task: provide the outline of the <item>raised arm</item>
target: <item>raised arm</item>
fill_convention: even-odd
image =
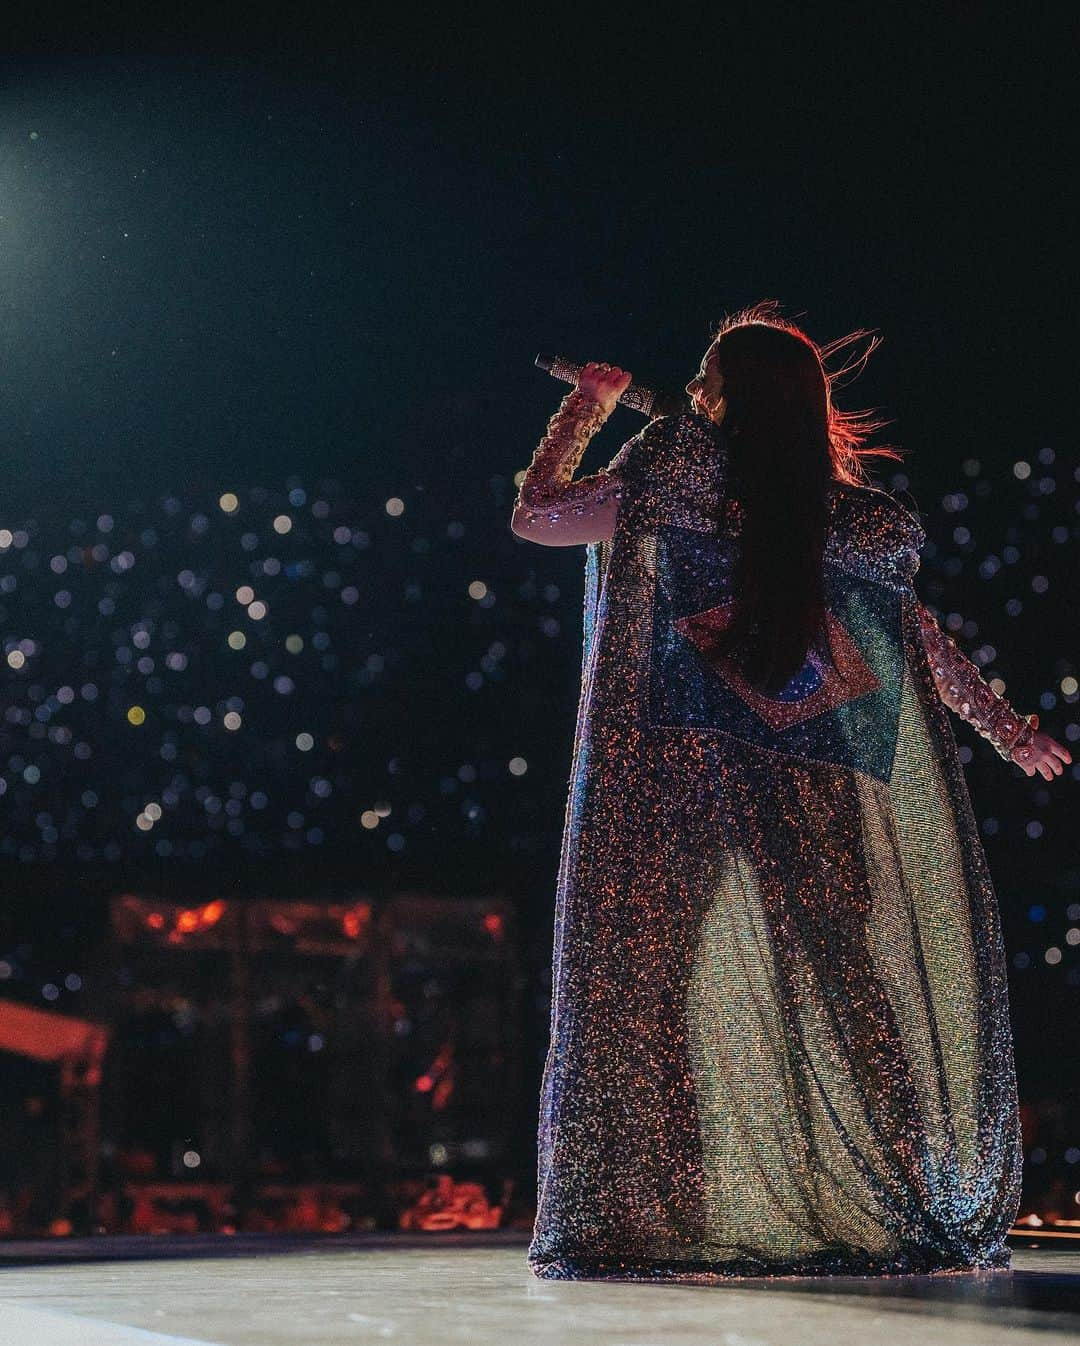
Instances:
[[[587,443],[610,415],[632,376],[616,366],[591,362],[583,367],[576,386],[564,399],[553,416],[520,485],[510,526],[516,535],[542,544],[560,546],[607,541],[614,536],[616,518],[624,489],[624,475],[628,454],[641,442],[644,431],[627,442],[606,469],[575,481],[573,477]]]
[[[605,406],[577,387],[566,395],[550,419],[546,430],[521,481],[510,525],[516,535],[544,545],[563,546],[611,539],[622,486],[619,476],[604,469],[576,480],[572,479],[587,446],[611,413]]]
[[[941,700],[989,741],[1002,758],[1026,767],[1035,754],[1035,732],[1038,722],[1037,716],[1024,717],[1017,714],[1007,700],[993,691],[976,666],[958,647],[922,602],[916,601],[923,643],[928,655],[932,674]]]

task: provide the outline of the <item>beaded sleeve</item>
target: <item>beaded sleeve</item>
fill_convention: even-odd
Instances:
[[[957,646],[955,642],[940,626],[926,607],[919,601],[917,607],[923,643],[929,658],[932,675],[942,701],[988,740],[1004,760],[1021,763],[1029,757],[1034,733],[1030,718],[1018,715],[1007,700],[995,693],[981,675],[977,667]]]
[[[622,495],[622,481],[615,472],[604,470],[573,480],[574,474],[589,442],[608,418],[609,411],[575,387],[566,395],[549,421],[546,432],[533,454],[533,458],[520,483],[515,512],[529,524],[547,519],[554,521],[567,514],[585,521],[609,500]]]

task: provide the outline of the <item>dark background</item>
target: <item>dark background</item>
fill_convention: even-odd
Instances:
[[[816,12],[739,6],[592,17],[583,10],[308,6],[262,12],[194,4],[165,17],[128,4],[89,14],[45,7],[7,20],[0,122],[0,448],[5,464],[0,526],[29,529],[43,562],[3,599],[5,641],[53,628],[45,559],[115,514],[117,538],[161,519],[166,496],[212,518],[201,557],[219,541],[219,493],[264,487],[263,527],[293,489],[334,494],[334,518],[364,530],[362,617],[295,695],[319,741],[309,765],[326,772],[342,805],[312,841],[304,826],[247,827],[251,850],[220,834],[190,849],[198,826],[176,814],[172,855],[131,827],[137,803],[162,788],[157,736],[131,737],[123,711],[142,691],[115,684],[84,725],[105,823],[80,859],[81,816],[41,823],[43,790],[58,820],[74,780],[58,748],[41,742],[42,782],[26,785],[19,724],[0,726],[7,851],[0,951],[16,970],[6,990],[35,1003],[100,932],[106,895],[127,883],[195,897],[323,883],[511,894],[533,945],[537,1060],[542,1046],[551,912],[578,687],[582,549],[538,549],[508,532],[515,485],[564,390],[532,366],[538,350],[619,363],[647,384],[684,384],[723,312],[772,296],[821,343],[863,326],[885,340],[840,405],[880,407],[908,460],[878,473],[922,517],[930,537],[920,582],[927,601],[970,622],[962,646],[992,642],[987,668],[1062,741],[1076,728],[1075,701],[1058,684],[1076,671],[1075,49],[1076,25],[1061,9],[1026,12],[959,4]],[[1006,925],[1024,1089],[1049,1098],[1071,1062],[1080,962],[1064,931],[1080,919],[1075,777],[1030,782],[957,722]],[[281,795],[294,769],[275,746],[282,731],[269,709],[249,715],[248,741],[191,749],[192,780],[264,773]],[[50,692],[110,633],[57,628],[41,656]],[[583,471],[603,465],[642,422],[621,408],[586,455]],[[1011,544],[1022,615],[1006,614],[1004,583],[979,569]],[[192,704],[236,691],[237,674],[206,656]],[[355,821],[378,798],[391,802],[395,842]],[[314,531],[290,542],[325,571],[332,544]],[[190,537],[174,538],[160,572],[200,562]],[[27,676],[7,670],[6,707],[23,697]],[[466,591],[478,579],[496,598],[482,607]],[[318,729],[344,742],[330,765]],[[58,1008],[80,1013],[80,993],[61,991]]]
[[[130,4],[24,22],[6,45],[3,130],[5,408],[9,510],[38,509],[44,491],[89,508],[107,492],[242,475],[348,470],[372,490],[468,499],[490,475],[524,467],[558,389],[531,367],[537,349],[616,361],[643,379],[686,381],[707,343],[709,323],[741,303],[775,295],[822,341],[858,325],[878,328],[886,339],[857,395],[887,408],[915,459],[918,498],[930,501],[971,446],[1003,459],[1029,440],[1057,443],[1074,432],[1073,37],[1061,11],[1023,14],[963,4],[887,8],[870,18],[727,6],[711,19],[675,9],[665,20],[472,9],[432,17],[406,7],[299,7],[266,15],[194,4],[167,20]]]

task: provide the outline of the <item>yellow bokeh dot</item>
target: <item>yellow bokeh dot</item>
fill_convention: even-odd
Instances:
[[[244,648],[246,644],[246,635],[242,632],[237,630],[230,633],[227,639],[228,645],[235,650],[240,650]]]
[[[285,534],[292,530],[293,524],[292,519],[287,515],[283,514],[275,517],[273,521],[273,527],[276,532],[280,534]]]
[[[143,724],[146,718],[146,712],[140,705],[132,705],[127,712],[127,718],[130,723],[135,726]]]
[[[405,506],[404,501],[398,497],[392,497],[387,500],[385,507],[387,513],[393,517],[398,517],[404,512]]]
[[[239,503],[238,498],[234,493],[226,492],[219,499],[219,505],[222,511],[228,513],[236,512]]]
[[[291,634],[285,638],[285,646],[287,651],[293,654],[299,653],[303,649],[304,645],[303,638],[298,634]]]
[[[469,584],[468,589],[469,596],[474,599],[481,599],[487,594],[488,590],[486,585],[483,581],[475,580]]]
[[[368,830],[376,828],[379,823],[379,815],[373,810],[368,809],[361,814],[360,821],[363,827]]]
[[[1061,686],[1062,693],[1067,696],[1074,695],[1078,689],[1078,682],[1076,678],[1072,676],[1067,676],[1062,679]]]

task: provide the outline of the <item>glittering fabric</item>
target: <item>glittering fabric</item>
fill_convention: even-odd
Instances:
[[[917,608],[923,642],[928,654],[935,683],[941,699],[986,739],[1003,759],[1022,763],[1031,756],[1030,746],[1034,736],[1032,717],[1018,715],[1004,697],[994,691],[982,677],[976,666],[956,645],[954,640],[943,631],[925,605],[918,603]]]
[[[913,582],[924,534],[916,519],[883,491],[833,483],[824,567],[835,670],[812,660],[774,699],[764,699],[711,654],[709,633],[727,620],[741,511],[726,495],[727,445],[719,426],[692,413],[653,420],[595,480],[607,499],[617,477],[620,503],[612,537],[586,546],[582,682],[557,884],[550,1043],[540,1101],[537,1215],[527,1262],[540,1278],[696,1279],[742,1275],[881,1274],[1009,1266],[1004,1236],[1018,1212],[1022,1151],[999,913],[947,713],[927,653]]]

